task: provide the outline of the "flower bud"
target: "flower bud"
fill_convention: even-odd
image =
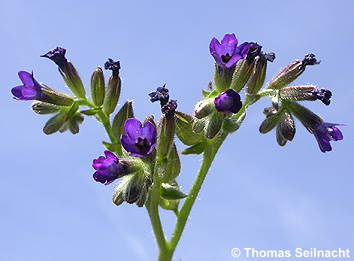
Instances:
[[[224,114],[235,113],[236,113],[241,109],[242,105],[241,99],[239,94],[232,89],[230,89],[226,91],[217,96],[214,100],[215,109],[220,113]]]
[[[120,138],[124,131],[124,125],[125,121],[129,118],[134,118],[133,108],[132,105],[132,101],[127,101],[121,108],[115,116],[113,120],[112,127],[114,134],[117,138]]]
[[[198,134],[203,132],[207,123],[207,122],[209,119],[209,117],[204,117],[206,118],[198,119],[197,118],[193,121],[192,128],[193,132],[197,133]]]
[[[64,124],[66,120],[66,116],[65,113],[61,112],[59,112],[59,113],[55,115],[47,121],[43,129],[43,132],[48,135],[57,132]]]
[[[174,143],[175,127],[175,117],[170,117],[166,115],[163,115],[159,123],[157,128],[158,134],[157,145],[156,149],[157,153],[157,157],[162,159],[167,157],[167,155],[172,147]]]
[[[274,89],[280,89],[286,86],[292,82],[297,78],[304,72],[307,65],[315,65],[320,63],[316,60],[315,55],[311,54],[307,54],[303,60],[302,61],[298,60],[295,61],[287,66],[283,69],[281,71],[276,77],[272,79],[267,88]]]
[[[123,177],[123,180],[116,187],[113,193],[113,201],[117,206],[121,204],[125,201],[130,204],[135,203],[141,208],[145,203],[147,198],[148,191],[151,185],[151,179],[143,173],[137,173],[135,174],[131,174]]]
[[[79,133],[79,125],[84,121],[84,117],[80,114],[82,113],[77,112],[71,117],[70,118],[68,123],[69,129],[72,134],[76,134]]]
[[[40,114],[49,114],[54,113],[60,111],[60,106],[54,105],[52,104],[39,101],[38,102],[34,102],[32,105],[32,109],[35,113]]]
[[[102,69],[99,67],[97,67],[95,71],[93,73],[91,79],[91,96],[93,103],[97,106],[101,106],[103,103],[105,95],[105,88],[104,75]]]
[[[247,84],[247,93],[250,94],[256,94],[262,87],[264,83],[266,75],[267,65],[267,59],[263,56],[259,56],[255,59],[254,64],[255,62],[253,73],[249,80]]]
[[[236,68],[233,74],[231,83],[230,88],[231,89],[235,90],[236,92],[240,92],[244,86],[245,86],[249,79],[253,71],[254,66],[254,62],[249,63],[247,59],[243,59],[236,67]]]
[[[105,114],[110,115],[115,109],[117,105],[120,96],[121,88],[121,80],[118,74],[117,77],[113,76],[110,77],[108,83],[105,93],[105,96],[103,104],[103,110]]]
[[[179,139],[186,145],[191,145],[195,144],[199,142],[203,139],[203,135],[195,133],[192,128],[195,118],[191,115],[180,112],[176,112],[176,134]]]
[[[225,132],[230,133],[234,132],[237,130],[238,130],[242,123],[245,118],[246,114],[244,111],[240,116],[236,117],[232,117],[224,119],[222,128]]]
[[[283,136],[281,132],[280,127],[281,126],[277,125],[276,132],[276,137],[277,143],[281,146],[286,146],[284,145],[288,142],[287,141]]]
[[[40,57],[44,57],[48,58],[54,62],[58,65],[58,69],[64,80],[68,86],[75,95],[80,98],[85,98],[85,90],[82,82],[80,77],[79,77],[78,73],[72,63],[66,59],[65,55],[66,53],[66,49],[59,47],[53,49]]]
[[[81,98],[85,98],[85,94],[86,94],[82,81],[78,73],[72,63],[68,61],[66,67],[63,71],[60,67],[58,69],[65,82],[69,88],[77,97]]]
[[[294,137],[296,131],[295,126],[295,124],[292,116],[289,112],[285,111],[284,112],[281,116],[281,118],[278,125],[279,125],[279,131],[284,138],[289,141],[292,141]]]
[[[278,124],[281,117],[282,112],[278,112],[266,118],[262,123],[259,128],[259,132],[263,134],[264,134],[272,130]]]
[[[209,115],[213,112],[215,111],[214,99],[210,98],[206,99],[204,99],[198,102],[195,107],[194,114],[196,118],[200,119],[205,117]]]
[[[214,112],[211,116],[207,117],[210,119],[209,120],[207,123],[205,130],[205,134],[206,138],[211,139],[215,137],[221,129],[224,117],[224,115],[216,112]]]
[[[332,94],[329,90],[316,88],[314,85],[305,85],[303,86],[294,86],[282,88],[280,91],[280,98],[284,100],[288,100],[301,101],[306,100],[310,101],[321,100],[325,105],[329,105]]]
[[[160,207],[161,207],[166,210],[170,210],[174,211],[177,217],[178,213],[178,210],[179,200],[167,200],[161,197],[160,198],[159,203]]]
[[[171,149],[168,154],[166,168],[164,172],[163,177],[164,182],[170,182],[174,180],[179,174],[181,169],[181,164],[180,159],[178,154],[177,149],[175,144],[173,144]]]
[[[73,98],[65,94],[58,91],[54,90],[43,84],[42,83],[43,88],[42,89],[42,93],[46,95],[44,95],[38,99],[38,100],[49,103],[62,106],[68,106],[72,105],[73,101],[74,101]]]

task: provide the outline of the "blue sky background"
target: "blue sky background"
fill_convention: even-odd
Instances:
[[[128,99],[134,99],[136,115],[141,120],[149,114],[159,115],[158,106],[149,102],[147,93],[164,83],[169,87],[172,97],[178,100],[180,111],[191,112],[202,91],[212,77],[213,60],[208,51],[209,40],[214,36],[221,38],[225,33],[235,32],[240,41],[257,41],[263,45],[265,51],[274,51],[278,57],[269,67],[267,81],[284,66],[307,53],[315,53],[323,63],[309,68],[295,83],[314,84],[333,91],[332,105],[326,107],[321,102],[305,103],[327,121],[348,124],[342,128],[345,141],[332,143],[333,151],[325,154],[321,153],[315,140],[298,122],[295,140],[282,148],[276,144],[274,132],[264,135],[259,134],[258,128],[263,118],[262,109],[270,104],[267,99],[250,108],[247,119],[239,132],[228,139],[217,156],[194,208],[175,256],[175,260],[233,260],[229,251],[234,247],[251,247],[263,249],[324,248],[350,248],[354,252],[353,165],[353,98],[353,43],[353,1],[235,1],[40,1],[0,0],[0,23],[2,59],[0,96],[2,105],[0,207],[0,260],[8,261],[69,260],[142,260],[155,260],[157,250],[145,209],[126,204],[116,208],[111,202],[112,186],[104,186],[93,181],[91,161],[103,152],[101,141],[106,138],[102,127],[90,118],[86,118],[79,134],[74,136],[69,133],[47,136],[40,132],[48,117],[36,115],[29,108],[31,103],[12,100],[10,89],[20,83],[17,74],[19,70],[34,71],[36,78],[54,88],[66,90],[54,64],[38,56],[59,45],[67,48],[67,57],[75,64],[86,84],[95,67],[103,64],[108,57],[121,60],[123,84],[121,103]],[[183,156],[183,172],[178,179],[184,190],[188,191],[200,163],[200,156]],[[171,213],[162,213],[167,235],[171,232],[175,219]]]

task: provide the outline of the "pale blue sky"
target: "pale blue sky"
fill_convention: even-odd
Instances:
[[[178,100],[180,110],[190,112],[212,76],[213,60],[208,51],[209,40],[214,36],[221,38],[225,33],[234,32],[241,41],[256,41],[263,45],[265,51],[274,51],[278,57],[269,67],[267,81],[285,65],[309,52],[315,53],[322,62],[320,66],[311,67],[295,82],[316,85],[333,91],[332,104],[328,107],[319,102],[305,103],[327,121],[348,124],[342,128],[345,141],[332,143],[333,151],[325,154],[321,153],[314,138],[298,122],[296,138],[284,148],[277,146],[273,132],[265,135],[258,134],[258,127],[263,118],[262,109],[270,104],[266,99],[250,109],[246,120],[239,132],[228,139],[217,156],[194,209],[175,255],[175,260],[233,260],[230,254],[231,247],[253,247],[261,249],[326,248],[351,248],[354,257],[353,160],[353,62],[354,58],[353,1],[235,1],[40,1],[0,0],[0,23],[2,59],[0,96],[3,110],[2,121],[0,203],[0,260],[7,261],[69,260],[104,261],[129,260],[153,260],[157,252],[148,217],[145,209],[126,204],[116,208],[111,202],[112,186],[104,186],[92,180],[91,160],[102,153],[101,140],[106,139],[102,128],[92,119],[86,118],[79,135],[74,136],[68,133],[46,136],[41,131],[47,117],[36,115],[29,110],[30,102],[14,101],[9,90],[20,83],[16,72],[20,70],[34,71],[36,78],[54,88],[66,90],[62,81],[51,61],[38,57],[55,46],[64,46],[67,50],[67,56],[75,64],[86,84],[95,67],[103,64],[108,57],[121,60],[123,87],[121,102],[132,98],[137,105],[136,114],[140,120],[149,114],[159,115],[158,106],[149,102],[147,92],[166,82],[173,98]],[[200,161],[199,156],[183,156],[183,172],[178,180],[186,192],[190,186]],[[162,214],[168,233],[172,230],[174,215]]]

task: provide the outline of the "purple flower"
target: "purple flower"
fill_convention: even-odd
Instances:
[[[127,135],[121,135],[121,142],[123,146],[126,151],[130,152],[130,156],[137,157],[144,157],[150,154],[154,151],[156,144],[156,138],[157,134],[156,127],[152,123],[148,121],[143,124],[138,120],[134,118],[129,118],[131,119],[126,120],[124,126],[124,130]]]
[[[234,66],[239,60],[244,58],[247,56],[250,46],[250,44],[246,42],[237,47],[238,41],[234,34],[226,34],[222,40],[221,43],[215,38],[212,39],[209,47],[211,55],[213,56],[218,66],[225,68],[230,68]]]
[[[99,158],[93,160],[93,162],[92,166],[96,171],[93,175],[93,177],[96,181],[101,183],[105,185],[107,185],[114,181],[114,180],[123,176],[124,176],[126,167],[123,165],[119,163],[119,159],[111,152],[106,150],[105,152],[104,150],[105,158],[104,156],[100,156]]]
[[[314,134],[319,145],[320,149],[322,152],[331,151],[332,149],[331,144],[330,146],[330,141],[335,141],[342,140],[343,136],[340,130],[336,127],[334,127],[341,124],[336,124],[323,122],[319,124],[318,124],[314,130],[313,133]]]
[[[37,100],[44,97],[46,95],[41,92],[41,85],[34,79],[33,74],[24,71],[20,71],[18,74],[23,84],[23,85],[12,88],[11,92],[15,97],[15,99],[20,100]]]
[[[235,91],[231,89],[229,89],[221,94],[217,97],[215,98],[214,102],[216,110],[221,113],[236,113],[241,109],[242,105],[241,99],[239,94]]]
[[[67,60],[65,56],[67,50],[61,47],[56,47],[56,48],[50,51],[45,54],[41,55],[41,57],[45,57],[48,58],[57,64],[59,68],[61,68],[64,72],[67,65]]]

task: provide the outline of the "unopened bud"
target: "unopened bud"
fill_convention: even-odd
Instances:
[[[48,135],[56,132],[64,125],[66,120],[66,116],[64,113],[60,112],[59,113],[55,115],[47,121],[43,129],[43,132]]]
[[[133,108],[132,103],[132,101],[127,101],[121,108],[115,116],[113,120],[112,127],[112,129],[114,133],[117,138],[120,138],[121,134],[123,134],[124,126],[125,121],[129,118],[134,118]]]
[[[176,133],[178,138],[186,145],[193,145],[199,142],[203,139],[203,136],[194,132],[192,127],[193,123],[196,119],[191,115],[180,112],[176,112]]]
[[[258,56],[255,60],[254,62],[255,64],[253,73],[247,84],[247,93],[250,94],[256,94],[262,87],[264,83],[266,75],[267,65],[267,60],[266,58],[262,56]]]
[[[200,119],[205,117],[209,115],[213,112],[215,111],[214,99],[212,98],[207,98],[209,99],[204,99],[198,102],[195,107],[194,114],[196,118]]]
[[[37,99],[44,102],[53,104],[61,106],[68,106],[72,105],[73,101],[74,101],[73,98],[61,92],[54,90],[43,84],[41,84],[42,87],[41,92],[46,95],[43,95],[41,96]]]
[[[79,128],[80,124],[84,121],[84,117],[81,115],[82,114],[78,112],[71,116],[68,123],[69,129],[72,134],[76,134],[79,133]]]
[[[179,174],[181,169],[181,164],[180,160],[175,143],[172,147],[168,154],[167,159],[167,163],[166,168],[163,175],[163,180],[166,182],[170,182],[174,180]]]
[[[240,116],[234,117],[232,117],[224,119],[222,127],[225,132],[230,133],[237,131],[240,127],[242,123],[245,118],[246,114],[244,111]]]
[[[157,127],[158,135],[156,150],[157,150],[157,157],[160,158],[166,158],[168,153],[173,145],[174,141],[175,129],[175,117],[168,117],[167,115],[163,115],[160,120]]]
[[[203,132],[205,128],[207,121],[209,118],[210,117],[206,117],[201,119],[196,119],[193,121],[192,128],[193,132],[198,133],[198,134]]]
[[[105,91],[105,96],[103,106],[103,111],[108,115],[110,115],[115,109],[117,105],[120,96],[121,88],[121,80],[118,74],[117,77],[113,76],[110,77],[108,83],[107,87]]]
[[[263,134],[264,134],[272,130],[278,123],[281,117],[282,112],[279,112],[267,117],[262,123],[259,128],[259,132]]]
[[[279,131],[284,138],[289,141],[292,141],[295,135],[296,130],[294,121],[292,116],[289,112],[285,111],[282,115],[280,120],[279,123]]]
[[[77,97],[81,98],[85,98],[85,94],[86,94],[82,81],[77,71],[73,65],[69,60],[66,65],[65,69],[63,69],[59,67],[59,71],[68,87]]]
[[[140,207],[144,205],[146,201],[149,188],[151,185],[151,181],[149,177],[144,173],[137,173],[133,174],[130,174],[123,177],[121,182],[117,185],[113,193],[113,201],[117,206],[121,204],[125,201],[130,204],[135,203]]]
[[[105,95],[105,86],[104,75],[102,70],[99,66],[93,73],[91,79],[91,96],[93,103],[97,106],[101,106],[103,103]]]
[[[61,109],[60,106],[55,105],[48,103],[37,101],[39,102],[34,102],[32,105],[32,109],[35,113],[40,114],[49,114],[57,112]]]
[[[210,116],[208,117],[209,119],[207,122],[207,124],[205,130],[205,134],[206,138],[211,139],[215,137],[221,129],[223,120],[225,115],[215,112]]]
[[[280,127],[281,126],[277,125],[276,132],[276,137],[277,143],[281,146],[285,146],[286,142],[287,144],[287,139],[284,138],[281,132]]]
[[[316,60],[315,55],[311,54],[309,54],[305,56],[305,57],[302,61],[298,60],[295,61],[287,66],[283,69],[281,71],[276,77],[272,79],[267,88],[274,89],[280,89],[286,86],[292,82],[302,74],[305,70],[306,66],[311,65],[319,64],[320,63]]]
[[[330,103],[330,99],[332,95],[331,91],[324,89],[319,89],[317,88],[313,85],[305,85],[303,86],[294,86],[282,88],[280,91],[280,98],[284,100],[288,100],[301,101],[306,100],[310,101],[321,100],[325,105],[329,105]]]
[[[254,61],[250,62],[246,59],[243,59],[236,67],[236,68],[233,74],[231,83],[230,88],[231,89],[235,90],[236,92],[240,92],[246,84],[248,81],[253,71],[254,65]]]

